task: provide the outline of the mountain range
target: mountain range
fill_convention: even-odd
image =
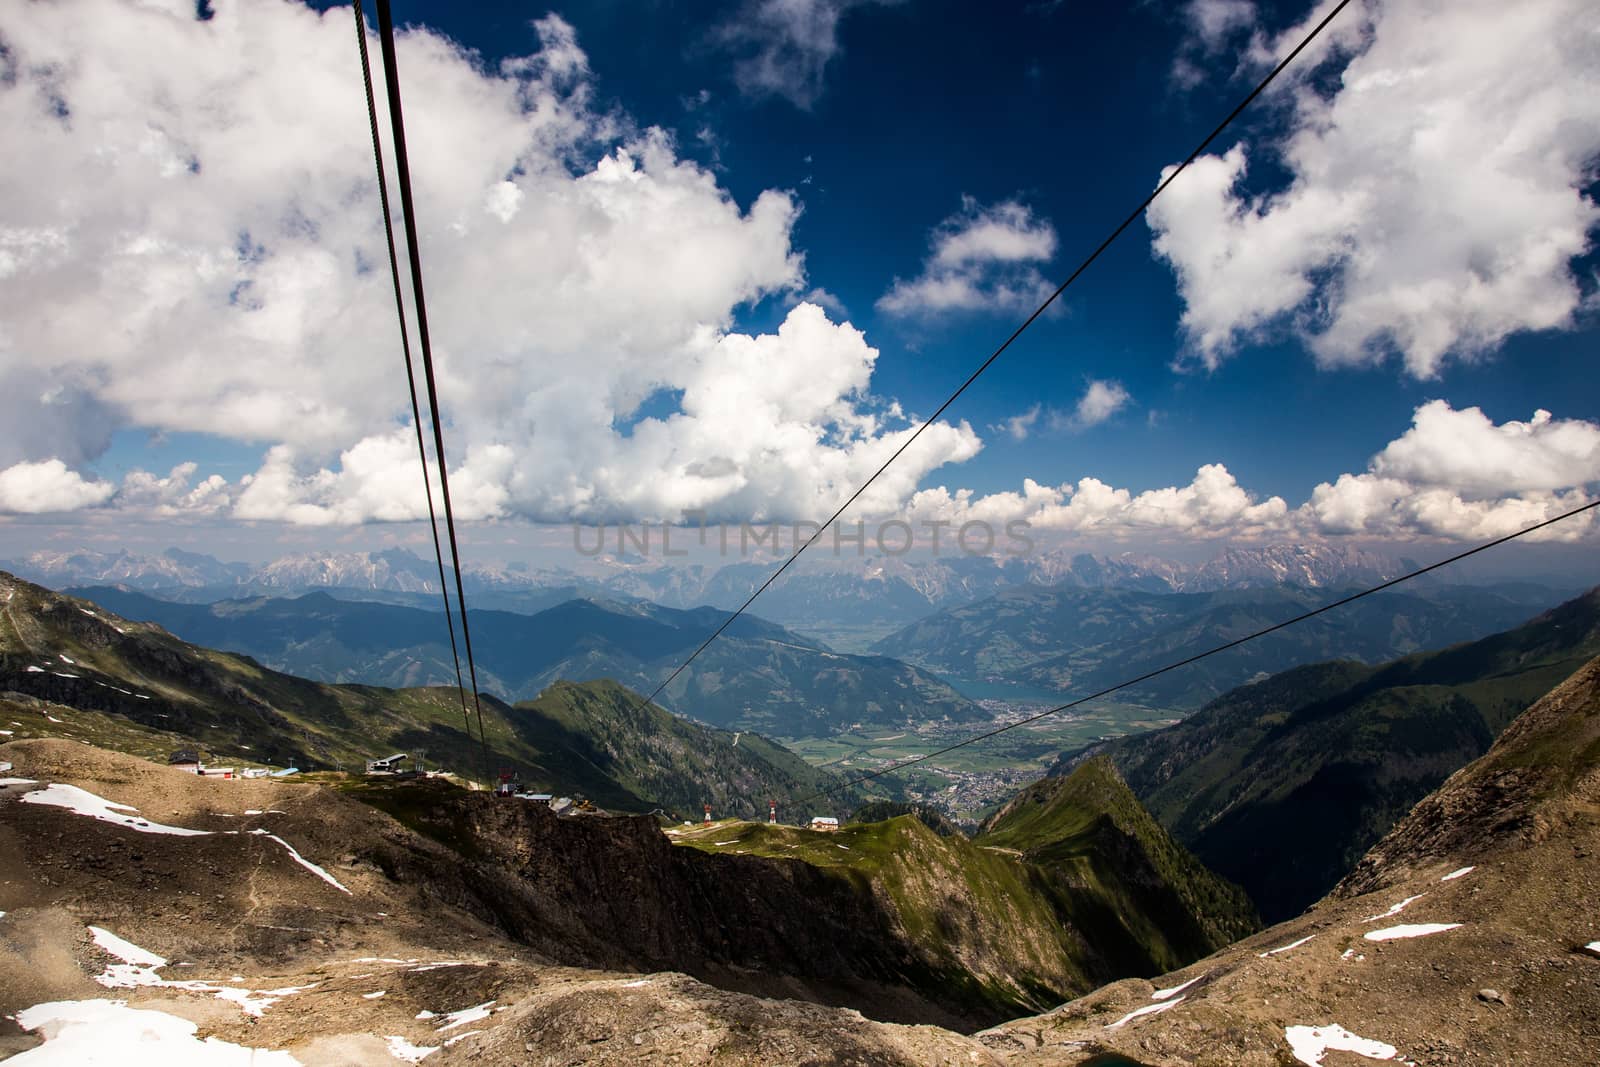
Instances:
[[[205,780],[62,739],[0,743],[16,777],[0,782],[0,838],[10,845],[0,896],[0,1012],[16,1024],[0,1032],[3,1050],[61,1057],[88,1018],[137,1021],[140,1044],[181,1041],[203,1017],[208,1055],[243,1041],[263,1058],[378,1064],[421,1053],[442,1064],[485,1062],[763,1064],[778,1063],[971,1064],[989,1067],[1396,1062],[1423,1064],[1590,1062],[1600,1014],[1592,861],[1600,842],[1600,660],[1592,660],[1513,721],[1490,749],[1416,804],[1335,889],[1306,912],[1161,975],[1135,973],[1055,1003],[1107,930],[1065,925],[1049,901],[1060,886],[1089,903],[1109,888],[1125,930],[1156,918],[1130,909],[1140,869],[1184,866],[1103,759],[1024,793],[975,840],[934,834],[910,815],[827,834],[734,821],[664,833],[652,819],[559,818],[540,805],[496,800],[437,782],[328,784]],[[1001,1011],[1047,1009],[966,1035]],[[1198,917],[1225,920],[1216,903]]]
[[[200,746],[212,762],[332,767],[407,751],[480,781],[504,769],[518,772],[528,788],[579,795],[620,810],[697,813],[703,803],[751,817],[763,815],[770,799],[786,805],[837,786],[837,780],[754,733],[717,730],[672,715],[611,681],[551,685],[534,699],[513,705],[486,694],[481,701],[484,741],[477,740],[477,709],[463,709],[455,689],[324,684],[269,669],[251,658],[185,643],[151,622],[129,620],[96,603],[59,594],[0,573],[0,695],[13,722],[24,729],[118,747],[163,760],[173,749]]]
[[[1375,666],[1343,660],[1300,667],[1231,691],[1172,727],[1095,745],[1058,763],[1056,774],[1098,755],[1111,758],[1141,800],[1172,834],[1212,869],[1244,886],[1269,922],[1294,915],[1328,891],[1405,813],[1456,770],[1481,755],[1521,712],[1600,652],[1600,589],[1593,590],[1504,633]]]
[[[860,651],[876,639],[939,610],[973,602],[1015,587],[1035,586],[1196,593],[1293,585],[1314,590],[1379,583],[1415,567],[1411,561],[1329,544],[1228,547],[1211,560],[1189,562],[1128,553],[1111,557],[1049,548],[1024,556],[901,556],[807,553],[761,597],[759,613],[788,627],[817,635],[836,648]],[[0,568],[53,588],[110,584],[161,595],[164,599],[201,601],[324,590],[344,598],[380,599],[434,610],[440,605],[436,563],[398,548],[368,553],[292,555],[260,565],[229,563],[175,548],[159,554],[36,551],[17,561],[0,561]],[[754,559],[711,563],[600,555],[575,569],[464,562],[463,575],[470,606],[532,612],[578,596],[650,600],[668,607],[736,609],[773,572],[776,560]]]
[[[788,737],[838,733],[860,724],[982,720],[984,711],[933,675],[887,657],[841,654],[748,613],[738,619],[659,695],[666,707],[705,723],[739,729],[756,729]],[[151,621],[194,643],[249,654],[275,669],[319,680],[405,687],[454,684],[457,678],[441,613],[396,605],[336,599],[325,593],[192,604],[172,603],[110,587],[91,587],[74,592],[128,617]],[[531,614],[474,610],[469,613],[480,687],[514,701],[534,696],[558,679],[582,681],[608,677],[650,693],[725,620],[720,609],[675,610],[644,602],[574,599]]]
[[[1016,588],[971,604],[938,612],[876,642],[871,649],[953,678],[1010,683],[1061,694],[1084,694],[1120,683],[1278,623],[1329,602],[1340,592],[1292,586],[1160,594],[1121,589],[1088,589],[1062,586]],[[1446,586],[1383,592],[1123,691],[1120,698],[1178,711],[1190,710],[1238,685],[1300,664],[1334,658],[1378,663],[1403,654],[1478,638],[1513,626],[1562,599],[1559,593],[1542,586],[1509,583],[1490,587]]]

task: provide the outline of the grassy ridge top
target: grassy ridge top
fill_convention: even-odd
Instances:
[[[934,832],[912,813],[874,822],[851,822],[832,832],[733,820],[668,830],[675,844],[711,854],[797,861],[826,871],[872,892],[888,906],[908,943],[915,946],[931,973],[972,975],[985,997],[1016,1009],[1055,1002],[1120,977],[1157,974],[1186,965],[1259,926],[1244,892],[1209,872],[1154,822],[1107,761],[1095,761],[1065,778],[1036,783],[1008,805],[977,838]]]

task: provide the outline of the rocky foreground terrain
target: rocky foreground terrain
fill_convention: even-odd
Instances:
[[[68,741],[0,744],[0,761],[14,763],[0,792],[0,1047],[20,1064],[249,1062],[229,1047],[259,1050],[257,1065],[495,1062],[506,1064],[1257,1064],[1401,1062],[1420,1064],[1590,1063],[1600,1038],[1600,661],[1595,661],[1524,714],[1484,757],[1459,772],[1396,827],[1333,894],[1302,915],[1155,981],[1123,980],[1044,1013],[973,1034],[870,1021],[854,1010],[817,1004],[815,991],[749,975],[750,994],[727,972],[713,986],[681,974],[556,965],[540,946],[511,941],[485,901],[494,888],[453,875],[450,856],[383,814],[315,785],[204,780]],[[606,906],[606,888],[552,887],[546,921]],[[736,907],[682,921],[720,927],[742,921]]]

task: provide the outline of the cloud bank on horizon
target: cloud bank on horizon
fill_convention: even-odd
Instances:
[[[110,508],[129,515],[343,525],[426,517],[397,346],[348,8],[319,14],[293,4],[217,3],[214,18],[199,22],[190,3],[13,5],[0,18],[12,80],[0,89],[0,133],[23,165],[0,172],[0,420],[0,513],[49,515]],[[570,25],[552,14],[535,22],[542,48],[488,70],[432,31],[412,29],[398,41],[413,138],[432,147],[414,165],[458,516],[541,520],[818,519],[831,512],[914,429],[911,415],[871,390],[878,353],[861,331],[800,296],[814,287],[793,239],[794,195],[769,189],[743,208],[664,134],[593,106],[590,64]],[[1512,9],[1478,3],[1364,8],[1344,22],[1321,62],[1347,64],[1337,89],[1302,78],[1283,92],[1294,119],[1281,152],[1291,180],[1276,194],[1245,194],[1243,149],[1201,159],[1150,213],[1155,252],[1174,267],[1193,353],[1208,366],[1272,328],[1297,332],[1325,367],[1400,357],[1408,374],[1434,376],[1446,360],[1479,358],[1517,331],[1571,326],[1580,295],[1570,261],[1589,248],[1597,207],[1578,190],[1587,160],[1600,150],[1600,89],[1592,42],[1560,30],[1574,3],[1533,0]],[[1201,466],[1191,484],[1138,492],[1090,478],[985,495],[926,483],[937,469],[973,458],[984,442],[965,421],[934,423],[858,504],[863,515],[1012,521],[1109,536],[1151,529],[1189,537],[1307,535],[1473,538],[1504,533],[1573,506],[1600,477],[1600,423],[1552,416],[1495,424],[1479,411],[1434,400],[1360,472],[1331,476],[1298,505],[1248,492],[1220,463]],[[1015,309],[1044,292],[1056,231],[1022,203],[969,200],[933,232],[921,275],[892,283],[878,307],[891,315]],[[81,473],[119,427],[196,432],[266,446],[261,469],[232,483],[186,462],[164,475],[135,470],[116,485]],[[814,101],[845,3],[830,3],[813,29],[820,63],[765,91]],[[1131,401],[1118,382],[1093,382],[1068,421],[1102,423]],[[1505,37],[1540,47],[1541,72],[1573,90],[1550,94],[1501,56]],[[736,312],[770,296],[794,304],[773,333],[738,333]],[[1231,0],[1210,33],[1252,33],[1251,56],[1273,51],[1245,6]],[[1497,47],[1449,51],[1431,18]],[[1040,417],[1037,409],[1006,428],[1020,440]],[[1551,530],[1553,539],[1585,537],[1589,522]],[[769,2],[748,7],[770,21],[789,8]],[[1446,172],[1458,179],[1438,198],[1432,182]]]

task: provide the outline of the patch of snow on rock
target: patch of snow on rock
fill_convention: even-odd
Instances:
[[[1398,1053],[1395,1047],[1382,1042],[1359,1037],[1336,1023],[1322,1027],[1292,1026],[1286,1027],[1285,1036],[1296,1059],[1309,1067],[1320,1067],[1327,1051],[1346,1051],[1374,1060],[1393,1060]]]
[[[203,1041],[196,1038],[198,1025],[164,1012],[129,1008],[124,1001],[100,1000],[48,1002],[20,1012],[15,1020],[25,1029],[39,1032],[45,1043],[8,1060],[17,1067],[300,1067],[300,1062],[288,1052],[244,1047],[211,1036]]]
[[[1155,990],[1152,994],[1152,1000],[1164,1000],[1180,993],[1206,976],[1203,972],[1194,978],[1173,987]]]
[[[1148,1015],[1158,1014],[1175,1006],[1186,998],[1180,995],[1170,1000],[1141,1007],[1131,1011],[1115,1022],[1107,1025],[1107,1030],[1120,1028],[1134,1019]]]
[[[1305,944],[1314,938],[1316,934],[1312,934],[1293,942],[1258,954],[1259,958],[1267,958],[1274,955],[1286,952]]]
[[[1464,925],[1460,923],[1425,923],[1421,924],[1405,924],[1368,932],[1364,935],[1367,940],[1378,942],[1419,937],[1455,929]]]
[[[168,963],[166,959],[140,947],[100,927],[90,926],[89,930],[96,945],[108,954],[124,962],[109,966],[102,974],[95,976],[95,981],[109,988],[130,988],[149,985],[161,985],[164,981],[154,972]]]
[[[254,835],[264,836],[276,842],[284,848],[295,861],[334,887],[348,895],[352,892],[344,886],[324,869],[301,856],[296,850],[280,837],[265,830],[255,829],[249,832]]]
[[[318,983],[296,987],[286,987],[259,992],[237,987],[221,986],[201,980],[169,980],[158,976],[157,970],[167,965],[167,960],[102,928],[90,926],[89,930],[95,942],[104,952],[124,961],[110,966],[94,980],[109,988],[160,987],[208,994],[235,1004],[248,1015],[260,1018],[268,1007],[284,997],[314,988]],[[236,975],[233,981],[243,981]]]
[[[363,999],[375,1000],[383,997],[387,994],[385,990],[380,990],[370,993],[362,994]]]
[[[266,1009],[284,997],[312,989],[319,983],[296,987],[285,987],[260,992],[237,988],[208,986],[203,983],[170,983],[185,988],[194,988],[198,991],[212,992],[217,998],[235,1003],[248,1015],[258,1018],[262,1017]]]
[[[1475,866],[1467,866],[1451,872],[1441,877],[1440,881],[1444,882],[1457,879],[1475,870]]]
[[[444,1022],[436,1028],[439,1033],[488,1018],[492,1013],[493,1006],[496,1002],[492,1000],[484,1003],[439,1016]]]
[[[1362,921],[1371,922],[1390,917],[1399,913],[1410,904],[1426,894],[1418,894],[1418,895],[1406,898],[1400,902],[1391,906],[1387,911],[1368,917]]]
[[[400,1060],[410,1063],[416,1063],[434,1052],[438,1051],[438,1047],[425,1047],[413,1045],[400,1035],[391,1035],[386,1037],[387,1046],[391,1055]]]
[[[24,802],[65,808],[75,813],[145,833],[181,836],[206,836],[211,832],[168,826],[137,817],[137,809],[131,806],[108,801],[92,793],[71,785],[54,783],[40,790],[29,792],[20,799]]]

